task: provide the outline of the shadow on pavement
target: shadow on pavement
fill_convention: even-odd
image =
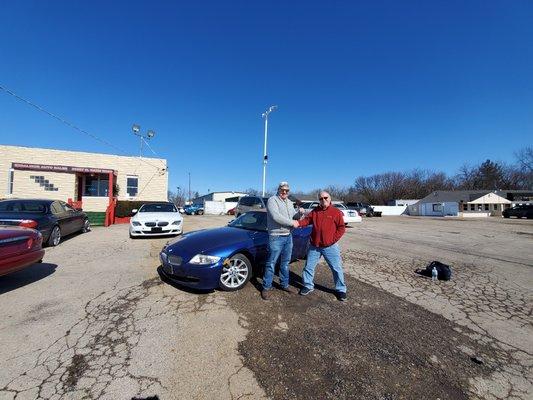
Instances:
[[[301,275],[296,274],[292,271],[289,271],[289,284],[299,290],[303,287],[303,283]],[[257,275],[251,278],[250,283],[254,286],[256,290],[260,292],[262,289],[262,275]],[[314,285],[315,290],[321,291],[326,293],[335,294],[335,290],[322,285],[315,282],[315,287]],[[280,287],[279,283],[273,281],[273,287],[279,289]],[[275,275],[279,277],[277,268]],[[321,267],[320,264],[317,269]],[[326,267],[329,270],[330,269]]]
[[[0,277],[0,295],[30,284],[45,278],[54,273],[57,267],[57,264],[45,263],[36,263],[22,270]]]

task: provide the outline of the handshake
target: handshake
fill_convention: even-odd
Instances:
[[[305,215],[305,212],[303,208],[301,206],[298,210],[298,212],[300,215],[299,221],[300,220],[304,219]],[[295,220],[293,222],[293,226],[294,228],[298,228],[299,226],[299,222]]]

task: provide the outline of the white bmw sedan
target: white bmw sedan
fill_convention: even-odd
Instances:
[[[137,210],[131,210],[135,215],[131,218],[129,231],[130,237],[149,236],[174,235],[182,234],[183,218],[173,203],[152,203],[150,204],[144,204]]]

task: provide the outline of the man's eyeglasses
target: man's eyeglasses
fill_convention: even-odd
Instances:
[[[327,196],[325,197],[319,197],[319,200],[326,200],[330,198]]]
[[[288,193],[290,190],[288,189],[280,189],[280,192]]]

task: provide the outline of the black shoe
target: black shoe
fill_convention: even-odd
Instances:
[[[342,301],[343,302],[347,300],[347,296],[345,292],[336,292],[336,296],[338,301]]]
[[[304,287],[300,289],[299,294],[303,296],[305,296],[312,292],[315,289],[310,289],[306,287]]]
[[[261,292],[261,298],[264,300],[269,300],[270,296],[270,290],[263,289]]]

